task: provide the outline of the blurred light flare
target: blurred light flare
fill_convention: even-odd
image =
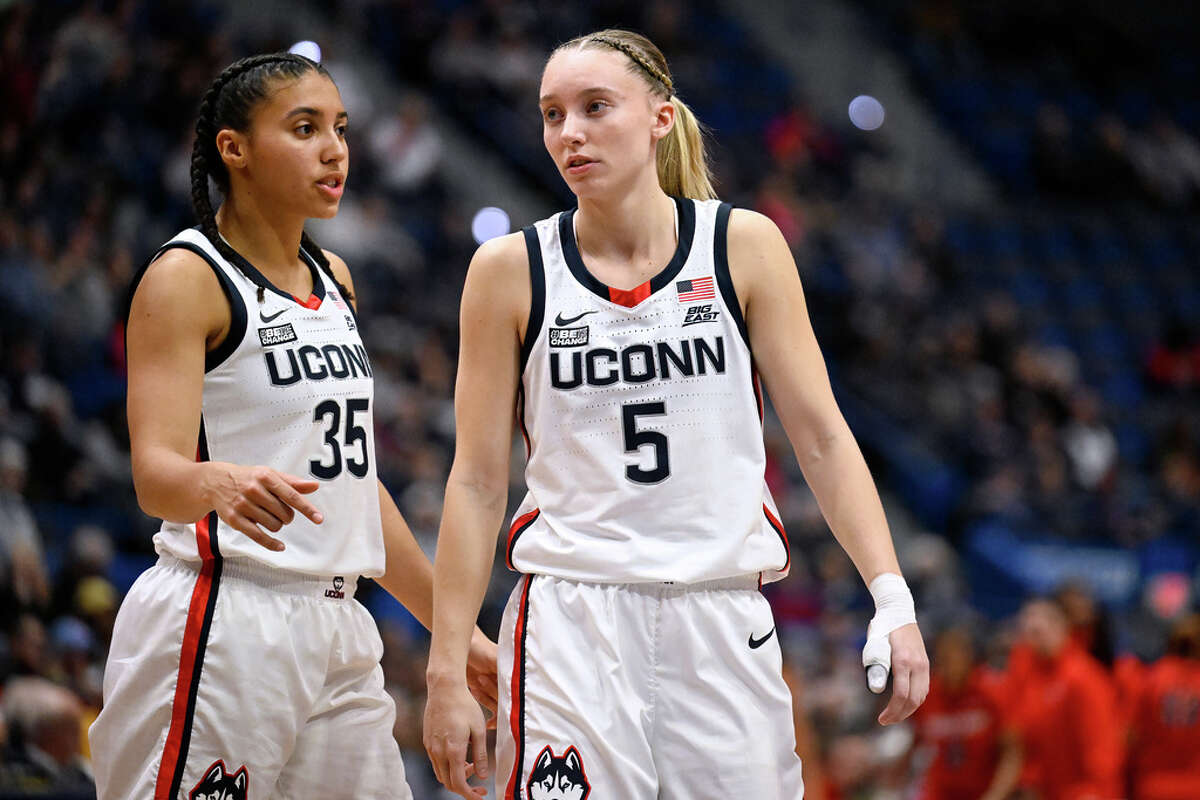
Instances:
[[[309,40],[301,40],[292,45],[287,52],[305,57],[317,63],[321,63],[322,53],[320,46],[316,42]]]
[[[481,244],[493,238],[507,234],[511,229],[511,223],[509,215],[501,208],[488,206],[480,209],[474,216],[471,226],[472,234],[477,244]]]
[[[885,117],[885,111],[883,106],[875,97],[868,95],[859,95],[852,99],[849,105],[848,111],[851,122],[859,129],[869,131],[876,130],[883,124]]]

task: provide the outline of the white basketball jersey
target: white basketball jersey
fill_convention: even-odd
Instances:
[[[231,307],[232,324],[224,342],[206,356],[198,459],[264,466],[319,481],[319,489],[306,496],[325,517],[318,526],[299,513],[275,535],[287,545],[282,553],[262,547],[211,513],[193,525],[165,522],[154,539],[156,550],[185,560],[244,557],[287,570],[324,575],[381,575],[385,562],[377,489],[372,413],[373,383],[371,366],[357,330],[356,314],[329,277],[304,253],[313,277],[313,294],[306,302],[276,288],[244,258],[235,266],[229,263],[200,231],[189,228],[160,249],[184,248],[202,257],[216,273]]]
[[[678,247],[673,259],[658,275],[632,291],[607,288],[586,270],[574,239],[573,211],[562,212],[525,230],[534,300],[522,352],[522,379],[517,413],[528,445],[526,476],[528,493],[511,523],[506,550],[509,566],[519,572],[548,574],[572,580],[627,583],[660,581],[695,582],[758,573],[765,582],[785,576],[789,562],[787,540],[766,484],[760,389],[745,325],[728,270],[725,236],[731,207],[718,201],[678,200]]]

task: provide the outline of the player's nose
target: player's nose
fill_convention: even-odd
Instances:
[[[583,144],[586,140],[583,121],[579,115],[566,114],[560,129],[560,136],[563,142],[569,144]]]

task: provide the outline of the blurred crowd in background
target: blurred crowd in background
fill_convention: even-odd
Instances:
[[[859,656],[871,603],[855,570],[828,532],[779,424],[768,416],[769,480],[792,540],[792,577],[766,589],[779,621],[810,798],[842,799],[1019,797],[1178,800],[1200,797],[1200,622],[1194,614],[1200,556],[1200,126],[1198,57],[1171,5],[1152,5],[1135,20],[1107,18],[1068,3],[960,7],[949,0],[844,0],[870,21],[877,48],[891,48],[938,120],[1001,188],[990,206],[963,208],[895,191],[888,138],[816,113],[798,82],[714,0],[586,3],[527,0],[338,0],[312,6],[316,19],[361,43],[361,52],[325,52],[352,119],[350,187],[337,219],[312,226],[315,239],[351,264],[375,375],[379,472],[431,556],[454,442],[452,406],[459,292],[472,251],[471,215],[505,198],[471,196],[445,178],[442,125],[501,160],[550,209],[572,201],[542,148],[535,93],[545,56],[557,42],[609,24],[644,31],[667,53],[680,94],[710,126],[721,197],[771,216],[792,246],[839,400],[877,476],[934,664],[934,692],[914,722],[882,730],[874,721],[882,702],[865,691]],[[152,561],[154,522],[139,512],[132,489],[124,415],[123,304],[133,270],[191,219],[188,170],[195,106],[212,76],[241,55],[286,48],[295,40],[285,25],[241,31],[216,0],[21,0],[0,3],[0,283],[8,292],[0,322],[0,796],[87,796],[86,727],[99,709],[106,647],[123,592]],[[359,595],[379,620],[385,643],[384,672],[398,709],[396,728],[417,798],[439,797],[420,744],[426,634],[389,596],[366,584]],[[498,567],[480,621],[493,635],[514,577]],[[394,80],[385,103],[364,63]],[[513,459],[512,504],[523,494],[520,454]]]

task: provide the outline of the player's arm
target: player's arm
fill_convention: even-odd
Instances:
[[[490,576],[497,536],[506,509],[515,397],[519,378],[519,339],[532,301],[523,236],[516,234],[492,240],[481,247],[472,260],[465,283],[460,314],[460,347],[455,394],[456,451],[448,480],[435,564],[434,621],[427,675],[429,695],[425,715],[424,738],[437,778],[448,788],[468,798],[473,790],[465,783],[468,739],[474,744],[471,759],[480,775],[486,771],[486,744],[479,710],[471,702],[463,678],[470,637]]]
[[[898,561],[879,497],[863,456],[834,399],[825,365],[808,316],[802,287],[790,250],[777,227],[767,218],[752,211],[734,210],[729,221],[728,248],[731,276],[742,305],[755,360],[808,483],[831,529],[869,587],[883,574],[900,575]],[[891,631],[893,698],[878,720],[885,725],[909,716],[926,698],[929,680],[928,658],[917,625],[910,624]]]
[[[228,303],[212,270],[199,256],[183,249],[171,249],[148,267],[133,295],[127,327],[128,396],[127,409],[134,483],[140,507],[148,514],[171,522],[193,523],[214,509],[228,524],[264,546],[279,551],[284,543],[264,533],[259,525],[275,533],[294,518],[294,508],[319,523],[322,516],[301,494],[316,490],[317,482],[283,474],[267,467],[196,460],[201,414],[205,354],[221,342],[231,324]]]
[[[433,566],[420,547],[391,495],[379,480],[378,491],[382,533],[385,545],[385,574],[375,580],[410,612],[424,626],[431,629],[433,621]],[[496,708],[498,690],[496,664],[496,645],[476,626],[472,632],[466,674],[469,688],[477,699],[494,712]],[[350,293],[350,301],[357,311],[357,294],[350,271],[344,260],[326,249],[325,254],[333,274]]]

